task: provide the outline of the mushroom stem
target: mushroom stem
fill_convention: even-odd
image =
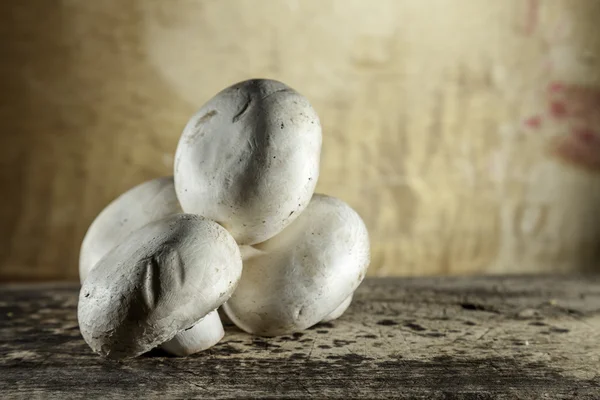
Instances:
[[[207,349],[217,344],[224,337],[224,329],[216,309],[208,314],[200,321],[190,328],[179,333],[173,338],[159,346],[164,350],[171,354],[178,356],[187,356]]]
[[[342,316],[343,313],[347,310],[351,303],[353,296],[351,295],[345,299],[337,308],[328,315],[321,320],[321,322],[329,322],[334,320]]]

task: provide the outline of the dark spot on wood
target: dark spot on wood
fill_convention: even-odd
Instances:
[[[490,307],[479,304],[476,304],[468,302],[464,302],[459,304],[464,310],[473,311],[483,311],[487,312],[498,313],[498,311]]]
[[[361,363],[368,360],[371,360],[372,358],[367,357],[352,353],[348,354],[340,355],[331,355],[326,357],[327,359],[345,361],[343,362],[350,363]]]
[[[427,329],[418,324],[414,323],[410,322],[412,323],[405,323],[404,326],[407,327],[412,330],[417,331],[424,331]]]
[[[222,345],[219,344],[208,350],[212,353],[216,355],[223,355],[227,356],[232,355],[236,355],[241,354],[246,352],[244,351],[236,348],[228,344]]]
[[[434,337],[443,337],[447,335],[445,333],[437,332],[429,332],[425,334],[427,335],[425,336]]]
[[[546,326],[548,325],[543,322],[539,321],[532,321],[534,322],[530,322],[529,325],[534,326]]]
[[[307,356],[303,353],[293,353],[293,354],[289,356],[289,359],[294,360],[303,359]]]
[[[552,327],[548,330],[551,332],[556,333],[567,333],[571,331],[568,329]]]
[[[346,346],[353,343],[356,343],[356,341],[342,340],[338,339],[334,339],[333,341],[333,345],[336,347],[341,347]]]
[[[311,342],[314,340],[310,339],[303,339],[298,342],[302,343]]]
[[[375,339],[379,338],[376,335],[372,334],[366,334],[364,335],[359,335],[355,337],[359,338],[374,339]]]
[[[266,349],[269,348],[279,348],[280,346],[270,342],[268,342],[262,339],[254,338],[252,341],[251,345],[255,347],[258,347]]]
[[[463,324],[469,326],[476,326],[477,324],[475,322],[469,321],[464,321]]]
[[[298,332],[296,332],[291,335],[293,336],[283,336],[279,337],[280,340],[285,341],[297,341],[302,337],[304,336],[304,333]],[[310,340],[309,338],[308,340]]]
[[[276,354],[283,353],[288,351],[290,350],[286,350],[281,348],[275,348],[277,349],[270,350],[270,352]]]
[[[282,122],[280,126],[281,129],[284,129],[284,123]]]
[[[574,309],[565,308],[561,309],[571,315],[582,316],[583,316],[583,313],[579,311]]]
[[[328,329],[334,328],[334,324],[330,322],[324,322],[316,324],[312,327],[311,328],[311,329],[320,328],[330,328]]]
[[[316,347],[323,349],[331,349],[331,346],[327,345],[319,345]]]
[[[396,321],[388,319],[384,319],[377,322],[377,325],[386,326],[394,326],[399,324]]]
[[[326,334],[330,332],[327,330],[317,330],[316,332],[319,334]]]
[[[447,355],[440,355],[438,356],[434,356],[432,359],[433,362],[447,363],[452,361],[452,357],[451,357]]]

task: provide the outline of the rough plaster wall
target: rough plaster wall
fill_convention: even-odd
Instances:
[[[363,215],[372,236],[372,275],[404,275],[565,271],[597,268],[600,254],[600,58],[600,2],[592,0],[530,1],[426,0],[324,0],[282,1],[136,0],[122,1],[44,0],[27,1],[7,0],[0,3],[0,75],[2,132],[0,146],[0,279],[76,279],[79,244],[92,218],[116,195],[143,180],[170,173],[178,135],[192,112],[221,88],[250,76],[280,79],[308,96],[321,115],[324,131],[322,170],[318,190],[344,199]]]

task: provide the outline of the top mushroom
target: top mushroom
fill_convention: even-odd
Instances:
[[[307,206],[314,192],[319,173],[319,162],[322,138],[320,122],[315,111],[304,97],[284,84],[273,80],[257,79],[242,82],[223,90],[210,100],[193,116],[184,129],[176,151],[174,171],[175,187],[183,212],[201,215],[217,222],[227,229],[240,245],[260,243],[273,237],[291,223]]]

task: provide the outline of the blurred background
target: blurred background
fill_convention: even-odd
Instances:
[[[238,81],[256,77],[279,79],[308,97],[321,117],[325,137],[319,191],[344,199],[360,213],[370,230],[372,245],[371,276],[564,272],[600,269],[600,1],[590,0],[426,0],[218,0],[1,0],[0,7],[0,281],[77,280],[79,246],[89,224],[109,201],[133,186],[151,178],[171,174],[173,155],[181,130],[193,112],[218,91]]]

